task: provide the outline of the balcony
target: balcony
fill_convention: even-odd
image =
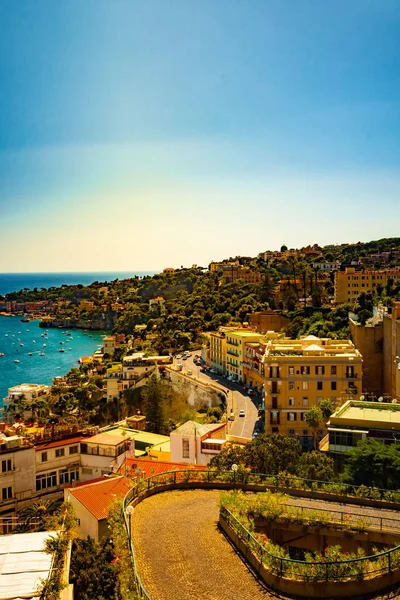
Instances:
[[[235,351],[227,349],[227,354],[233,356],[238,357],[239,355],[238,351]]]
[[[354,379],[358,377],[358,374],[353,372],[354,373],[348,372],[350,373],[346,372],[346,378],[349,379]]]
[[[279,395],[281,393],[279,388],[273,388],[270,390],[270,394],[273,395]]]

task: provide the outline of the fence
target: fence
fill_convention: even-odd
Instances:
[[[265,567],[272,575],[293,580],[308,582],[330,582],[358,580],[391,573],[400,567],[400,546],[380,553],[365,557],[347,560],[329,562],[324,560],[310,562],[297,560],[275,555],[267,550],[252,534],[229,510],[221,507],[220,517],[236,534],[245,544],[248,549],[256,556],[260,568]]]
[[[267,475],[236,471],[197,470],[190,469],[186,470],[166,472],[138,481],[127,493],[123,501],[123,515],[127,532],[139,597],[151,600],[143,585],[139,575],[131,536],[129,516],[127,510],[131,503],[140,501],[149,495],[169,489],[189,487],[231,489],[251,489],[255,491],[263,491],[269,489],[289,492],[293,489],[309,492],[325,492],[329,494],[377,500],[387,500],[387,494],[398,494],[400,501],[400,493],[387,490],[304,479],[281,473],[274,475]],[[273,572],[281,577],[285,576],[310,581],[334,581],[390,573],[400,567],[400,546],[373,556],[348,561],[315,563],[311,564],[305,562],[274,556],[268,553],[244,526],[239,523],[232,514],[227,511],[222,517],[243,541],[247,540],[248,544],[258,557],[260,566],[270,557],[269,565]],[[371,525],[383,529],[386,518],[368,516]],[[400,528],[400,521],[396,522],[395,529]],[[335,511],[342,515],[347,514],[342,511]]]

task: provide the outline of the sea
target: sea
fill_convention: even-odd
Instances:
[[[63,375],[74,366],[78,366],[79,358],[90,355],[101,345],[105,332],[70,329],[72,337],[65,334],[61,329],[49,328],[46,340],[42,335],[45,330],[39,327],[39,320],[23,323],[20,316],[0,316],[0,353],[5,353],[0,358],[0,408],[3,404],[3,398],[7,396],[8,388],[23,383],[34,383],[51,384],[54,377]],[[50,273],[0,274],[0,295],[24,289],[59,287],[63,284],[79,284],[88,285],[96,281],[103,282],[137,276],[152,275],[160,271],[139,271],[135,272]],[[60,348],[64,348],[64,352],[59,352]]]

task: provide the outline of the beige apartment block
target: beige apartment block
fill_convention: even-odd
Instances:
[[[265,383],[265,428],[267,434],[278,433],[297,437],[307,445],[312,437],[312,433],[305,420],[305,413],[313,406],[317,406],[325,399],[329,399],[334,407],[339,406],[349,399],[358,397],[362,391],[362,356],[350,340],[336,340],[320,338],[311,335],[302,339],[296,340],[285,338],[269,340],[260,367]],[[323,437],[324,427],[322,423],[319,437]]]
[[[342,271],[335,271],[334,296],[334,302],[338,304],[350,302],[356,302],[359,295],[364,292],[366,293],[370,292],[375,293],[378,285],[385,286],[390,277],[396,282],[400,282],[400,269],[370,270],[358,271],[353,267],[349,267]]]

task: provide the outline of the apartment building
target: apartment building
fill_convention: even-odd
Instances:
[[[209,266],[210,272],[216,272],[221,273],[225,283],[231,283],[234,281],[241,279],[247,284],[256,284],[261,282],[261,276],[259,272],[248,267],[240,265],[238,260],[231,262],[216,263],[212,262]]]
[[[115,336],[105,336],[103,339],[103,353],[109,355],[109,356],[113,356],[115,350],[116,344],[116,340]]]
[[[209,361],[210,367],[216,371],[221,374],[225,374],[226,370],[226,332],[223,330],[216,332],[211,332],[209,337],[210,341],[209,356]]]
[[[2,533],[7,533],[8,529],[8,518],[15,516],[17,512],[30,501],[35,492],[35,451],[33,445],[24,438],[19,436],[13,436],[7,437],[1,434],[0,439],[0,518],[3,529]]]
[[[267,434],[278,433],[297,437],[307,446],[312,435],[304,417],[307,410],[314,406],[318,406],[322,400],[329,399],[333,406],[339,406],[347,400],[360,394],[362,390],[362,356],[350,340],[321,339],[311,335],[297,341],[286,338],[271,339],[268,343],[259,368],[265,382],[265,429]],[[321,425],[320,438],[323,434],[323,429]]]
[[[50,387],[43,384],[33,384],[23,383],[9,388],[7,396],[3,400],[3,405],[5,409],[12,403],[22,399],[27,402],[34,402],[36,399],[45,397],[49,394]],[[15,414],[3,415],[3,420],[7,422],[13,422],[15,419]],[[27,410],[23,414],[25,420],[32,417],[32,410]]]
[[[314,262],[312,265],[313,269],[317,269],[324,272],[329,272],[340,269],[341,265],[342,264],[338,261],[335,261],[331,262]]]
[[[36,445],[35,450],[35,487],[36,495],[55,494],[61,491],[66,485],[79,480],[81,476],[80,443],[84,438],[81,434],[73,437],[61,440],[47,442]]]
[[[242,330],[228,331],[226,333],[226,374],[239,382],[244,382],[243,364],[245,363],[245,344],[249,342],[259,342],[263,339],[264,335],[247,329]]]
[[[378,285],[385,286],[389,278],[393,279],[396,283],[400,282],[400,269],[370,270],[357,271],[354,267],[348,267],[343,271],[336,271],[334,285],[334,302],[338,304],[357,301],[358,296],[363,292],[370,292],[375,293]]]

